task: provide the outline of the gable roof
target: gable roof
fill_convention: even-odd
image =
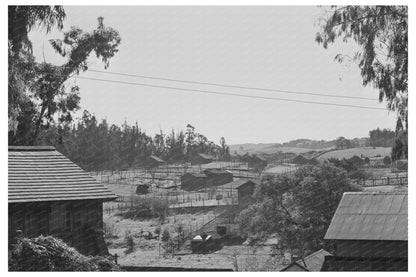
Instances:
[[[198,178],[207,178],[207,175],[203,173],[197,173],[187,172],[189,173],[184,173],[186,174],[182,175],[182,177],[185,176],[192,176]]]
[[[109,200],[117,198],[117,196],[90,176],[83,170],[59,152],[54,147],[46,146],[10,146],[8,150],[8,203],[30,202],[51,201],[78,200],[98,199]]]
[[[214,157],[210,155],[206,154],[198,154],[198,156],[204,159],[209,160],[214,160]]]
[[[343,196],[335,213],[324,239],[345,240],[389,240],[408,241],[408,196],[407,192],[346,192]]]
[[[160,158],[155,155],[151,155],[147,158],[150,159],[158,163],[164,163],[164,161]]]
[[[237,180],[227,183],[223,185],[218,186],[218,188],[228,188],[237,189],[242,186],[248,183],[254,183],[252,184],[257,185],[257,182],[252,180],[242,179],[238,179],[240,180]]]

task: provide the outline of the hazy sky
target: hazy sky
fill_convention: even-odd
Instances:
[[[65,6],[67,15],[64,31],[74,24],[87,32],[95,28],[98,16],[103,16],[105,24],[118,30],[122,40],[119,53],[111,60],[108,71],[122,73],[203,82],[328,94],[378,98],[377,90],[362,87],[362,80],[356,64],[340,64],[334,61],[334,56],[338,53],[352,54],[356,49],[354,44],[336,43],[326,50],[314,41],[318,26],[314,25],[322,13],[322,8],[307,6],[230,7],[133,6],[107,7]],[[108,122],[120,124],[126,120],[130,125],[137,121],[140,127],[152,135],[162,129],[166,131],[184,129],[189,122],[200,132],[217,143],[222,135],[229,144],[252,142],[282,142],[298,138],[333,139],[341,135],[350,138],[367,136],[370,129],[378,128],[395,128],[395,114],[388,111],[350,108],[215,95],[77,79],[70,79],[69,84],[76,82],[81,88],[81,108],[79,116],[85,108],[100,118],[106,118]],[[325,102],[384,108],[386,104],[373,100],[356,100],[237,89],[126,77],[89,72],[79,75],[86,77],[232,93],[319,102]],[[37,59],[57,63],[63,62],[51,49],[47,40],[63,36],[57,30],[46,36],[43,30],[36,30],[30,33]],[[104,70],[104,65],[92,55],[89,69]]]

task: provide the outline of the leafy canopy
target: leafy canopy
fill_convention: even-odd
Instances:
[[[242,233],[255,241],[262,240],[273,234],[277,234],[281,243],[280,247],[303,256],[306,252],[317,250],[323,246],[323,238],[343,193],[347,191],[356,191],[360,189],[350,182],[346,171],[329,164],[302,167],[292,175],[282,174],[275,177],[269,176],[263,179],[261,183],[256,189],[255,194],[256,202],[240,213],[236,220]]]

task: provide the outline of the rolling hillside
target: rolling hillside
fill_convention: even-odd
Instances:
[[[354,155],[361,156],[361,154],[366,157],[370,158],[379,155],[383,157],[391,154],[391,147],[363,147],[359,148],[355,148],[331,151],[323,154],[316,158],[323,160],[330,158],[334,158],[341,159],[345,158],[348,159],[354,156]]]

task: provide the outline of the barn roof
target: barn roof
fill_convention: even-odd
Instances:
[[[335,213],[324,239],[345,240],[389,240],[408,241],[408,196],[407,192],[346,192],[343,196]]]
[[[250,182],[255,184],[256,186],[257,182],[253,180],[242,179],[238,179],[240,180],[236,180],[223,185],[218,186],[218,188],[228,188],[237,189],[242,186]]]
[[[292,263],[280,270],[281,271],[298,271],[296,270],[292,270],[297,268],[301,270],[308,271],[320,271],[325,260],[325,256],[332,256],[332,254],[322,249],[319,250],[302,259],[300,259]]]
[[[209,160],[214,160],[214,157],[210,155],[206,154],[198,154],[198,156],[204,159]]]
[[[203,171],[204,173],[208,175],[211,174],[231,174],[233,173],[227,170],[217,169],[207,169]]]
[[[207,178],[207,175],[203,173],[196,173],[188,172],[190,173],[186,173],[182,176],[188,175],[186,176],[192,176],[198,178]]]
[[[59,152],[54,147],[46,146],[11,146],[8,150],[8,203],[51,201],[99,199],[107,200],[115,199],[117,196],[90,176],[83,170]]]
[[[164,163],[164,161],[160,158],[154,155],[150,155],[148,158],[153,160],[154,161],[158,163]]]

